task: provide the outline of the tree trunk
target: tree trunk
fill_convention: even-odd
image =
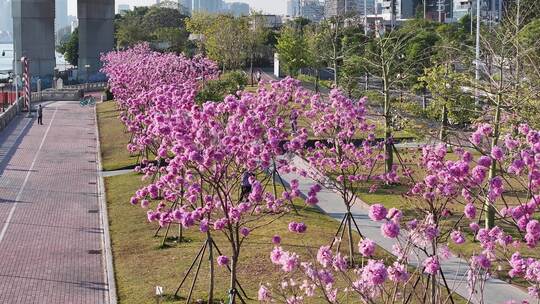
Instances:
[[[233,255],[231,259],[231,270],[230,283],[229,300],[228,304],[235,304],[236,302],[236,297],[237,293],[236,291],[236,287],[237,273],[236,275],[237,267],[237,260],[238,258],[236,253],[233,253]]]
[[[349,245],[349,252],[351,264],[351,268],[354,267],[354,251],[353,242],[352,223],[352,216],[350,212],[350,207],[348,207],[347,220],[348,231]]]
[[[207,233],[207,240],[209,248],[209,276],[208,299],[208,304],[213,304],[214,300],[213,298],[214,284],[214,265],[213,246],[213,242],[209,230]]]
[[[386,73],[383,73],[383,80],[384,102],[384,108],[385,128],[384,132],[385,132],[384,138],[385,142],[384,146],[385,162],[385,172],[387,173],[392,171],[393,165],[393,151],[392,146],[393,148],[392,137],[392,128],[391,121],[392,121],[390,109],[391,109],[390,102],[390,94],[388,86],[388,81]]]
[[[334,74],[334,87],[337,88],[338,86],[338,70],[337,59],[335,59],[333,60]]]
[[[423,87],[422,92],[422,110],[425,111],[426,111],[427,107],[427,98],[426,89],[427,88]]]
[[[250,59],[250,72],[251,86],[255,85],[254,84],[253,62],[253,54],[251,54]]]
[[[369,74],[367,71],[365,74],[365,91],[368,91],[369,89]]]
[[[500,127],[501,109],[501,101],[502,97],[499,91],[497,98],[496,110],[495,112],[494,123],[493,136],[491,146],[492,148],[498,144],[499,132]],[[485,199],[484,208],[486,214],[485,217],[485,228],[489,229],[493,228],[495,223],[495,208],[493,205],[494,202],[491,202],[487,194]],[[492,161],[489,172],[489,182],[496,176],[497,165],[495,160]]]
[[[442,108],[441,119],[441,127],[439,136],[439,140],[442,142],[446,143],[447,139],[448,116],[448,111],[447,106],[445,103]]]
[[[318,68],[316,68],[315,85],[315,92],[318,94],[320,90],[319,85],[320,76],[320,72]]]

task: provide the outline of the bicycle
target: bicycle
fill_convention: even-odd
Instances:
[[[92,106],[96,104],[96,102],[95,97],[91,96],[84,96],[80,101],[80,105],[81,107],[88,106]]]

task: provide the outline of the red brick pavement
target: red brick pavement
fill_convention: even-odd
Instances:
[[[56,102],[46,106],[44,110],[44,126],[37,125],[37,120],[19,117],[6,129],[0,133],[0,303],[106,303],[107,287],[104,275],[99,207],[97,196],[96,143],[94,108],[80,107],[78,102]]]

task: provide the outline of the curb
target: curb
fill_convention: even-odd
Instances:
[[[97,176],[98,180],[98,201],[100,208],[100,223],[103,230],[102,239],[103,250],[104,274],[108,287],[108,298],[106,299],[106,303],[113,304],[117,304],[116,282],[115,282],[113,258],[112,253],[107,208],[105,196],[104,178],[101,174],[102,168],[102,162],[100,144],[100,135],[99,131],[96,106],[94,106],[94,113],[96,133]]]

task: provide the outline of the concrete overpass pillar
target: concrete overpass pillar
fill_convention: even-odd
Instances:
[[[31,76],[43,79],[52,78],[56,64],[55,59],[55,45],[54,24],[55,14],[54,10],[55,4],[55,0],[12,0],[12,6],[14,37],[14,57],[17,61],[15,66],[17,74],[21,74],[20,58],[24,56],[29,59]]]
[[[114,41],[113,37],[114,29],[114,17],[115,15],[114,0],[78,0],[79,37],[79,60],[78,64],[79,72],[79,80],[87,81],[87,70],[86,66],[89,64],[88,73],[90,77],[98,72],[101,67],[100,58],[101,53],[113,50],[114,46]]]

